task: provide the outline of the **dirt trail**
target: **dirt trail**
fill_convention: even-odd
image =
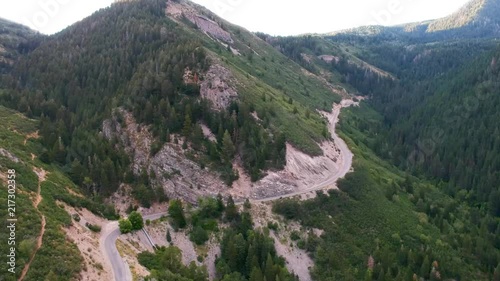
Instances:
[[[39,211],[38,207],[43,198],[41,195],[41,183],[45,181],[46,179],[47,172],[41,168],[34,168],[33,171],[37,174],[38,178],[38,185],[36,197],[33,201],[33,205],[38,213],[41,217],[41,227],[39,235],[37,239],[36,246],[28,262],[23,269],[19,278],[18,281],[22,281],[25,277],[39,249],[41,248],[45,231],[46,223],[46,219],[44,215]]]

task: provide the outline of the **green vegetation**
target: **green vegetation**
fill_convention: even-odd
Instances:
[[[445,41],[426,44],[426,40],[437,36],[419,39],[392,35],[387,30],[380,34],[365,36],[347,33],[330,38],[334,44],[348,48],[351,54],[394,75],[397,79],[374,79],[354,65],[342,61],[352,58],[333,48],[333,54],[340,58],[339,62],[333,62],[327,71],[348,83],[361,94],[370,98],[358,108],[352,108],[343,113],[340,126],[344,136],[355,153],[355,172],[339,183],[342,192],[330,192],[329,196],[319,195],[316,199],[301,203],[290,200],[277,203],[274,210],[289,219],[299,220],[306,227],[324,228],[326,232],[321,238],[311,237],[301,240],[301,248],[306,248],[315,259],[314,277],[318,280],[413,280],[414,276],[430,280],[453,278],[457,280],[492,280],[500,261],[499,173],[498,153],[498,106],[499,52],[495,42],[486,39]],[[293,42],[292,47],[310,53],[321,52],[322,37]],[[285,50],[285,54],[298,61],[304,59],[291,52]],[[311,71],[324,66],[314,60]]]
[[[82,256],[62,231],[73,222],[63,205],[86,209],[110,219],[118,218],[112,206],[102,204],[103,198],[115,192],[122,183],[131,184],[133,196],[144,206],[167,199],[161,186],[154,186],[156,175],[148,171],[132,171],[131,158],[120,139],[107,133],[102,123],[113,118],[123,127],[125,121],[120,109],[130,112],[139,124],[148,126],[154,137],[150,156],[157,154],[165,144],[182,142],[182,149],[194,161],[217,172],[229,186],[239,176],[231,164],[237,158],[254,182],[268,171],[283,168],[287,142],[312,156],[322,154],[318,144],[327,139],[326,123],[316,110],[330,110],[332,103],[341,101],[326,82],[369,99],[342,113],[341,132],[355,154],[354,171],[339,182],[339,189],[304,202],[285,200],[275,203],[273,210],[288,219],[299,221],[306,229],[319,228],[325,231],[322,236],[292,232],[289,238],[316,261],[312,273],[314,280],[498,280],[500,276],[500,168],[499,85],[500,75],[498,42],[485,39],[498,32],[498,1],[473,1],[461,17],[448,17],[430,28],[440,29],[461,28],[426,34],[427,24],[391,28],[373,27],[331,37],[274,38],[263,34],[255,35],[230,24],[198,6],[191,6],[231,34],[232,44],[225,46],[194,27],[185,16],[179,23],[165,16],[165,2],[141,0],[115,4],[58,34],[41,39],[25,28],[0,19],[0,47],[7,50],[0,55],[0,103],[18,111],[0,107],[0,171],[2,176],[10,169],[16,169],[18,220],[17,275],[34,253],[43,218],[47,219],[42,242],[25,280],[74,280],[82,269]],[[181,200],[169,201],[169,220],[176,231],[185,228],[194,244],[202,245],[219,232],[219,220],[231,226],[220,233],[222,251],[216,262],[218,280],[297,280],[287,270],[266,230],[254,230],[248,201],[241,214],[232,198],[201,198],[197,209],[186,213]],[[206,268],[182,264],[179,249],[171,247],[139,255],[140,262],[151,271],[150,280],[208,280]],[[239,94],[224,110],[213,110],[210,101],[200,98],[200,83],[213,64],[227,68],[231,74],[227,81]],[[121,233],[128,233],[144,227],[143,218],[133,210],[127,219],[118,221]],[[206,124],[216,137],[214,143],[204,138],[200,123]],[[34,167],[48,171],[47,178],[40,183]],[[6,205],[6,189],[1,181],[0,203]],[[70,192],[80,186],[87,197],[81,198]],[[42,200],[35,208],[32,199],[39,189]],[[192,83],[183,78],[187,69],[195,76]],[[99,232],[101,226],[86,224],[91,231]],[[268,222],[268,228],[278,230],[278,223]],[[6,210],[0,209],[0,217],[7,219]],[[482,20],[466,25],[478,15]],[[1,241],[8,237],[1,231]],[[0,269],[6,273],[5,262]]]
[[[170,218],[170,222],[174,229],[180,229],[185,228],[187,224],[184,212],[182,201],[178,200],[171,200],[169,204],[169,208],[168,210]]]
[[[133,231],[133,227],[131,221],[128,219],[123,218],[119,220],[119,227],[120,231],[122,234],[126,234],[131,232]]]
[[[188,266],[182,264],[181,253],[180,249],[174,247],[162,248],[157,249],[155,253],[145,252],[138,254],[139,262],[148,269],[152,274],[144,280],[151,280],[168,281],[172,280],[185,281],[208,281],[208,274],[205,267],[198,267],[194,261]]]
[[[498,248],[499,220],[485,214],[485,210],[470,206],[458,196],[451,196],[444,193],[446,185],[442,182],[430,182],[407,175],[375,155],[368,146],[373,139],[358,128],[377,128],[383,120],[380,115],[365,105],[360,108],[348,109],[341,118],[341,128],[343,135],[355,154],[354,173],[348,174],[345,179],[339,182],[340,191],[330,191],[327,195],[319,194],[317,198],[302,203],[292,200],[285,200],[275,203],[273,210],[286,218],[300,221],[303,226],[323,229],[326,233],[319,238],[311,234],[301,241],[301,246],[311,253],[315,260],[315,266],[312,273],[316,280],[413,280],[413,275],[434,281],[438,276],[445,280],[450,278],[466,280],[488,280],[498,265]],[[462,196],[467,196],[467,192],[461,191]]]
[[[289,273],[285,266],[283,257],[277,256],[274,246],[274,241],[268,235],[258,230],[253,230],[253,224],[251,216],[247,211],[240,214],[237,209],[230,226],[225,231],[221,243],[221,255],[216,262],[216,267],[218,276],[218,280],[239,280],[243,281],[248,280],[254,281],[273,280],[298,280],[296,277]]]
[[[141,214],[135,211],[134,211],[129,214],[128,218],[130,221],[132,225],[132,229],[135,230],[141,230],[144,226],[144,222],[143,218]]]
[[[150,125],[156,139],[151,153],[156,153],[169,139],[171,134],[181,134],[193,145],[183,147],[193,149],[195,160],[219,172],[226,183],[231,184],[238,176],[232,169],[231,161],[238,155],[253,180],[261,178],[266,170],[283,168],[285,160],[285,142],[289,141],[308,153],[316,155],[322,152],[316,143],[324,140],[325,123],[314,109],[330,110],[332,102],[341,100],[316,78],[303,75],[301,68],[255,36],[218,19],[234,36],[233,48],[238,48],[244,55],[237,56],[189,25],[177,23],[164,16],[165,2],[143,0],[116,4],[97,13],[57,35],[47,38],[33,51],[22,57],[9,74],[1,78],[6,90],[0,96],[1,103],[40,120],[40,132],[43,148],[39,158],[46,163],[59,163],[71,176],[73,181],[92,195],[107,196],[116,191],[120,183],[127,182],[134,186],[134,195],[146,206],[165,197],[161,189],[154,186],[140,174],[132,174],[129,157],[115,139],[110,141],[100,133],[104,120],[111,118],[115,109],[121,107],[133,113],[138,122]],[[208,102],[199,99],[199,85],[185,82],[183,76],[186,69],[190,69],[200,80],[211,65],[216,61],[230,69],[238,83],[234,84],[239,93],[239,99],[226,110],[218,112],[211,110]],[[219,137],[216,144],[203,139],[199,121],[206,124]],[[262,121],[258,121],[251,115],[254,111]],[[251,59],[255,51],[260,54]]]
[[[11,70],[13,64],[18,58],[18,57],[31,51],[37,47],[43,38],[44,37],[27,27],[9,21],[2,18],[0,18],[0,75],[1,75]]]
[[[119,227],[120,231],[122,234],[126,234],[134,231],[141,230],[144,226],[144,222],[143,218],[141,214],[135,211],[133,211],[129,214],[128,218],[121,218],[119,221]]]
[[[218,221],[222,216],[225,209],[224,203],[222,198],[219,194],[218,198],[200,198],[198,203],[198,207],[191,215],[191,219],[192,229],[190,233],[190,239],[198,245],[202,245],[209,240],[209,235],[213,232],[218,232]]]
[[[5,108],[0,106],[0,148],[6,156],[0,156],[0,174],[6,175],[8,169],[15,169],[17,190],[16,197],[16,215],[18,220],[16,227],[16,275],[3,274],[4,280],[17,280],[21,271],[34,253],[36,242],[41,230],[41,215],[45,216],[46,224],[41,248],[37,252],[28,272],[25,280],[44,280],[50,276],[56,275],[58,279],[52,280],[73,280],[81,270],[83,260],[77,248],[66,236],[62,228],[71,225],[72,219],[62,206],[61,202],[76,207],[86,207],[98,214],[109,214],[110,219],[115,212],[108,212],[106,206],[90,199],[77,197],[68,192],[68,190],[79,190],[57,167],[44,164],[32,156],[40,153],[42,146],[36,139],[26,139],[27,135],[33,134],[36,130],[37,122]],[[39,214],[33,204],[33,194],[37,192],[38,178],[33,171],[34,167],[42,168],[48,172],[46,180],[41,183],[41,194],[42,200],[38,206]],[[0,203],[7,207],[7,189],[4,181],[0,179]],[[0,217],[6,221],[8,214],[6,208],[1,208]],[[0,239],[7,241],[7,232],[3,230],[0,234]],[[0,246],[1,253],[8,253],[6,243]],[[0,268],[3,272],[7,272],[7,263],[1,263]]]

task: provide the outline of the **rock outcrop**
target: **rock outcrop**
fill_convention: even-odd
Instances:
[[[230,85],[234,83],[234,79],[230,71],[226,68],[220,65],[215,64],[211,66],[207,73],[205,75],[205,79],[201,84],[200,93],[202,97],[211,101],[215,109],[219,110],[228,107],[232,101],[233,101],[239,96],[235,88]]]
[[[151,155],[151,145],[153,141],[153,137],[149,130],[148,126],[137,124],[131,113],[128,112],[123,109],[116,109],[113,119],[107,120],[103,124],[103,134],[107,139],[117,138],[126,151],[133,160],[133,172],[138,175],[144,171],[156,175],[151,178],[152,183],[163,188],[166,194],[171,198],[181,198],[191,203],[196,203],[199,197],[208,196],[215,196],[219,193],[223,194],[227,192],[228,188],[220,179],[217,173],[209,170],[207,168],[203,169],[196,163],[188,159],[183,150],[180,144],[168,143],[164,145],[158,153]],[[120,114],[123,122],[118,122]]]
[[[235,43],[229,32],[226,31],[216,22],[203,15],[199,14],[194,8],[189,6],[189,4],[185,3],[179,3],[171,1],[168,1],[167,5],[166,14],[176,19],[181,19],[184,17],[199,28],[203,32],[214,39],[219,40],[225,43],[232,44]]]

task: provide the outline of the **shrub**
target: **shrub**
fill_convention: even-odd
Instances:
[[[132,225],[132,230],[139,230],[143,228],[144,227],[144,223],[143,218],[141,214],[135,211],[131,212],[128,218]]]
[[[101,227],[97,225],[89,224],[91,223],[87,223],[85,224],[87,228],[88,228],[92,231],[98,233],[101,231]]]
[[[129,233],[133,230],[132,223],[127,219],[120,219],[119,222],[119,228],[121,233],[124,234]]]
[[[190,234],[190,240],[197,244],[198,245],[203,245],[209,239],[208,234],[208,232],[201,227],[196,225]]]

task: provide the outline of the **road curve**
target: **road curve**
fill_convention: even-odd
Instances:
[[[119,253],[116,247],[116,241],[121,234],[119,228],[117,220],[109,222],[102,228],[100,240],[100,249],[104,257],[108,264],[108,266],[112,268],[113,278],[116,281],[132,281],[132,274],[128,265],[123,259]],[[161,213],[153,214],[143,216],[144,220],[156,220],[168,214],[165,212]]]
[[[316,184],[305,190],[289,194],[252,200],[250,202],[259,203],[273,201],[297,196],[322,189],[327,186],[335,184],[338,179],[342,178],[350,171],[352,166],[353,154],[349,149],[346,143],[336,133],[335,128],[338,121],[341,109],[353,105],[352,100],[343,100],[340,105],[335,105],[331,114],[324,115],[329,119],[329,128],[333,139],[340,151],[342,162],[338,171],[320,183]],[[103,227],[103,231],[101,232],[100,245],[101,250],[108,264],[112,268],[113,274],[114,281],[132,281],[132,275],[129,266],[121,257],[116,247],[116,241],[120,234],[117,221],[111,221]],[[165,212],[142,216],[146,220],[156,220],[168,214]],[[244,202],[238,202],[235,204],[241,204]]]
[[[331,114],[323,114],[328,118],[329,124],[329,128],[332,137],[335,143],[340,150],[341,160],[340,166],[337,172],[332,174],[327,178],[321,182],[314,185],[307,189],[292,193],[270,197],[263,198],[259,199],[251,200],[253,202],[266,202],[273,201],[281,199],[293,197],[323,189],[324,188],[336,184],[337,180],[343,178],[351,170],[353,158],[353,154],[348,147],[344,140],[340,138],[337,134],[335,129],[338,122],[341,109],[345,107],[349,107],[355,103],[351,100],[343,100],[341,104],[335,105],[333,109]]]

